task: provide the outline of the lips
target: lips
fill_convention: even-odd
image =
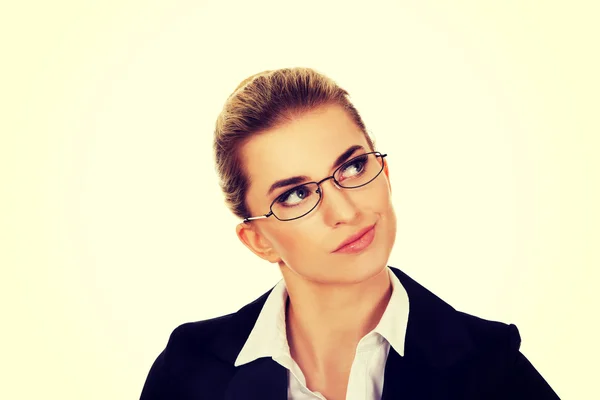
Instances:
[[[357,241],[367,233],[373,229],[375,225],[376,224],[374,224],[360,230],[354,234],[352,235],[351,235],[338,245],[338,247],[333,251],[335,252],[352,243]]]

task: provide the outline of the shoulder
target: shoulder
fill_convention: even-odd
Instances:
[[[503,343],[509,343],[518,348],[520,341],[520,336],[517,327],[513,324],[509,324],[497,321],[484,319],[465,312],[459,311],[432,292],[417,282],[402,271],[396,268],[390,267],[405,288],[409,297],[410,311],[414,313],[413,317],[423,324],[440,326],[442,325],[446,328],[455,327],[464,329],[463,333],[467,334],[480,346],[486,346]]]
[[[237,312],[209,319],[181,324],[173,330],[164,349],[158,356],[149,371],[142,393],[141,400],[147,400],[168,398],[177,399],[180,394],[211,393],[219,393],[225,388],[235,369],[233,363],[255,322],[269,291],[259,298],[243,307]]]
[[[471,359],[478,360],[473,365],[477,367],[473,375],[477,381],[486,383],[491,387],[499,398],[522,399],[559,399],[558,395],[520,350],[521,338],[518,328],[513,324],[508,324],[487,320],[461,312],[457,312],[458,317],[467,329],[474,344],[474,355]]]
[[[435,363],[450,364],[457,362],[461,359],[475,357],[482,361],[488,359],[496,362],[503,358],[514,356],[519,351],[521,340],[519,332],[515,325],[498,321],[484,319],[464,312],[458,311],[449,304],[398,269],[392,268],[406,290],[409,298],[409,322],[407,332],[407,346],[421,347],[423,353],[430,354]]]
[[[456,317],[467,330],[470,336],[477,348],[499,348],[508,351],[515,352],[520,350],[521,338],[518,328],[515,324],[485,319],[460,311],[455,311]]]
[[[235,313],[204,320],[192,322],[187,322],[180,325],[175,328],[170,335],[166,348],[170,353],[201,353],[207,350],[210,344],[226,327],[232,323]]]
[[[212,355],[225,361],[232,363],[249,335],[271,290],[269,290],[258,298],[240,309],[234,313],[199,321],[185,323],[177,327],[171,334],[165,350],[170,356],[185,357],[194,357]]]
[[[217,357],[210,350],[210,344],[232,317],[231,313],[225,316],[206,320],[182,324],[172,331],[167,344],[163,351],[157,357],[151,367],[142,390],[141,400],[175,399],[199,392],[206,392],[215,388],[225,387],[228,376],[231,375],[231,367],[225,362]],[[211,386],[206,384],[212,382]]]
[[[214,365],[219,364],[226,365],[228,360],[223,355],[223,351],[227,350],[219,347],[219,339],[231,332],[230,327],[235,321],[235,314],[230,314],[219,317],[200,321],[184,323],[180,325],[172,331],[166,346],[162,353],[164,360],[165,366],[177,373],[192,369],[202,368],[203,365]]]

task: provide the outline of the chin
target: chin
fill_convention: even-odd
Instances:
[[[388,240],[375,240],[367,250],[359,254],[350,255],[340,267],[342,274],[340,278],[344,283],[359,283],[370,279],[382,272],[387,266],[393,243]]]

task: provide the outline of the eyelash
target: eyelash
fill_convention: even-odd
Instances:
[[[364,172],[364,167],[367,162],[366,156],[362,155],[359,155],[352,158],[354,159],[344,162],[339,168],[344,167],[348,168],[357,164],[363,164],[362,167],[363,169],[358,174]],[[276,196],[274,201],[280,203],[280,204],[284,203],[287,198],[296,191],[297,191],[305,187],[303,185],[299,185],[289,190],[284,192],[280,195]]]
[[[278,196],[277,196],[275,201],[281,204],[285,203],[285,202],[290,196],[293,193],[303,189],[307,191],[309,190],[303,185],[299,185],[285,192]]]

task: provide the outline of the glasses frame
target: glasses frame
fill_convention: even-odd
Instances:
[[[282,195],[295,188],[296,187],[311,184],[316,184],[318,188],[319,199],[315,205],[308,211],[297,217],[289,219],[281,219],[274,214],[272,210],[275,203],[281,195],[277,196],[271,204],[269,208],[269,212],[263,215],[252,217],[248,217],[244,218],[243,222],[248,222],[259,219],[264,219],[273,216],[278,220],[283,222],[292,221],[304,217],[315,209],[320,203],[322,199],[322,189],[321,184],[326,181],[332,179],[337,187],[345,189],[354,189],[362,187],[370,183],[378,177],[385,167],[385,162],[384,158],[388,155],[377,151],[356,155],[343,163],[329,176],[317,182],[318,181],[307,182],[293,187],[283,193]],[[372,154],[375,154],[376,156],[381,158],[381,168],[377,174],[372,179],[367,182],[357,186],[345,186],[339,183],[334,177],[339,170],[356,159]]]

